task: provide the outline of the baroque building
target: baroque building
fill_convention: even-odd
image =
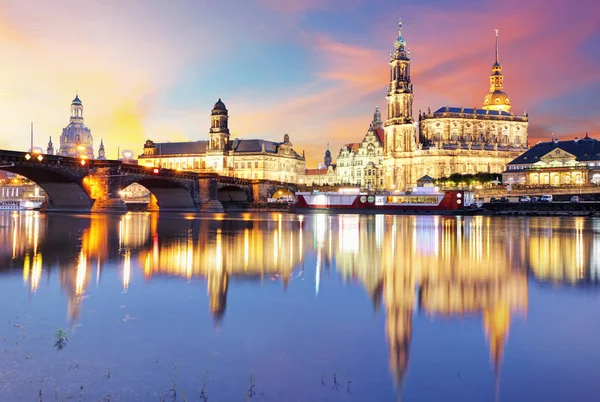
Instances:
[[[85,126],[83,116],[83,106],[81,101],[77,94],[71,105],[71,114],[69,124],[64,128],[60,137],[60,143],[57,155],[76,157],[82,157],[90,159],[94,159],[93,144],[93,140],[90,129]],[[52,149],[52,145],[50,140],[48,149]]]
[[[295,183],[300,183],[303,179],[305,168],[305,157],[300,155],[294,150],[288,134],[284,135],[282,143],[258,139],[231,139],[228,123],[229,115],[225,104],[219,99],[214,106],[211,113],[211,124],[208,141],[154,143],[151,139],[145,142],[143,154],[138,157],[140,165],[162,168],[188,170],[203,172],[215,172],[222,175],[250,179],[261,179]]]
[[[565,141],[554,140],[547,142],[540,142],[524,153],[507,164],[507,169],[502,173],[504,183],[518,185],[541,186],[559,186],[563,185],[580,186],[592,184],[600,185],[600,141],[591,138],[586,134],[585,138]]]
[[[480,172],[499,173],[505,170],[505,165],[524,151],[527,145],[528,116],[515,116],[510,111],[511,107],[509,98],[503,91],[503,81],[502,68],[498,60],[498,34],[496,30],[496,57],[490,78],[490,92],[486,95],[481,110],[475,107],[471,109],[452,107],[439,108],[435,113],[420,114],[418,124],[414,124],[412,113],[413,87],[411,82],[410,53],[402,36],[402,22],[399,26],[399,36],[395,43],[395,49],[390,58],[390,82],[388,94],[388,119],[385,125],[386,182],[385,187],[401,189],[414,186],[418,178],[427,175],[438,178],[457,173],[463,174]]]
[[[402,23],[399,22],[399,31],[389,63],[390,70],[388,91],[386,96],[388,117],[380,132],[381,120],[375,117],[362,143],[345,144],[338,155],[337,172],[338,182],[357,185],[373,189],[402,189],[415,187],[418,178],[427,175],[437,179],[456,173],[464,174],[481,172],[498,173],[504,172],[506,164],[527,150],[528,128],[528,115],[519,116],[512,113],[510,99],[503,89],[502,67],[498,58],[498,32],[496,31],[496,55],[490,78],[490,92],[484,97],[483,106],[470,108],[448,106],[442,107],[433,112],[429,109],[426,113],[419,112],[418,121],[414,119],[412,110],[414,94],[411,78],[411,54],[402,35]]]

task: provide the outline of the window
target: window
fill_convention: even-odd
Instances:
[[[244,169],[245,168],[245,164],[243,161],[241,164],[241,168]]]
[[[259,167],[259,163],[257,162],[256,161],[254,167],[257,168]]]

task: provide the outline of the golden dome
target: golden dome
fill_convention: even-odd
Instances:
[[[508,112],[510,111],[511,105],[510,100],[507,94],[501,91],[496,91],[489,93],[485,96],[483,104],[483,108],[487,110],[498,110]]]

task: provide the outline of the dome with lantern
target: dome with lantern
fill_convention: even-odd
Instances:
[[[90,129],[85,126],[83,118],[83,105],[77,94],[71,105],[71,114],[69,124],[64,128],[60,137],[60,147],[57,155],[94,159],[93,144],[93,140]]]

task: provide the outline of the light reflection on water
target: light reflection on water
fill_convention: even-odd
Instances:
[[[470,217],[248,214],[200,217],[129,214],[122,216],[88,216],[46,215],[30,213],[0,213],[0,285],[8,292],[0,295],[3,316],[27,315],[36,337],[50,337],[56,327],[70,327],[80,342],[61,351],[60,358],[81,359],[98,352],[93,346],[96,334],[74,329],[102,321],[105,331],[136,318],[128,314],[116,322],[113,299],[140,305],[148,321],[144,331],[132,329],[120,342],[128,346],[111,365],[135,365],[118,359],[138,359],[148,353],[139,337],[166,339],[173,354],[185,353],[184,344],[194,344],[191,335],[168,333],[156,309],[143,310],[150,301],[166,312],[173,326],[191,319],[176,309],[188,282],[206,281],[206,310],[213,320],[197,319],[190,328],[205,344],[212,345],[224,356],[221,370],[249,351],[240,347],[245,342],[253,345],[278,333],[290,340],[281,350],[275,364],[253,359],[251,369],[266,372],[264,400],[334,400],[352,397],[357,400],[394,400],[402,395],[407,399],[439,400],[451,394],[462,400],[494,400],[507,393],[507,400],[524,400],[527,393],[541,394],[535,383],[514,387],[509,380],[521,374],[514,363],[503,370],[502,362],[514,317],[520,317],[522,332],[516,340],[521,359],[537,359],[537,355],[520,347],[536,343],[535,324],[525,324],[531,305],[555,296],[552,304],[538,308],[535,321],[563,303],[592,315],[600,307],[595,286],[600,280],[600,221],[583,218],[514,218]],[[489,383],[477,381],[478,373],[458,386],[443,378],[444,364],[423,370],[411,352],[413,342],[423,362],[430,358],[418,341],[419,328],[425,332],[432,321],[438,330],[452,335],[441,341],[450,357],[458,350],[466,361],[477,360],[469,369],[490,370]],[[19,362],[14,369],[0,363],[0,377],[7,395],[32,397],[39,390],[58,389],[61,393],[75,395],[68,382],[44,373],[38,364],[36,374],[49,376],[48,385],[26,385],[31,374]],[[136,380],[139,388],[112,383],[113,389],[89,379],[86,397],[102,398],[105,391],[122,400],[143,400],[157,394],[154,372],[145,377],[122,375],[122,384]],[[323,393],[321,375],[313,382],[301,367],[325,367],[335,350],[348,365],[337,369],[356,376],[341,392]],[[10,344],[3,353],[16,356],[34,351],[41,360],[52,362],[57,351],[22,336],[11,346],[14,339],[4,338]],[[480,349],[459,346],[467,339],[473,339],[486,338],[489,366],[481,366]],[[229,400],[228,376],[214,377],[214,394]],[[572,318],[575,333],[600,329],[598,317],[581,323]],[[42,301],[26,306],[13,307],[8,295],[24,294]],[[378,352],[385,346],[390,382],[382,382]],[[574,386],[567,392],[584,400],[600,387],[589,384],[585,390]],[[600,366],[600,355],[591,353],[578,363],[583,367]],[[323,346],[328,352],[297,354],[295,343],[307,349]],[[56,286],[67,296],[66,304],[49,295]],[[48,319],[56,309],[66,309],[67,320]],[[365,303],[375,312],[376,322],[366,320]],[[448,320],[457,319],[469,328],[458,331]],[[561,348],[568,347],[558,335],[549,337]],[[293,379],[276,372],[278,364],[286,368]],[[16,289],[17,269],[26,289]],[[275,292],[269,283],[280,283],[285,293]],[[255,314],[263,316],[262,325],[251,320]],[[549,392],[545,400],[560,400],[556,394]],[[92,293],[104,303],[86,300]],[[593,299],[580,299],[579,293],[588,295],[591,290]],[[354,336],[370,343],[355,345]],[[367,301],[354,291],[358,284]],[[111,284],[119,282],[118,298]],[[228,307],[234,310],[232,319],[228,319]],[[465,384],[478,392],[465,392]],[[337,350],[338,345],[348,345],[348,349]],[[320,333],[335,330],[335,336]],[[183,281],[174,283],[168,279],[179,278]],[[232,297],[238,304],[227,305]]]

